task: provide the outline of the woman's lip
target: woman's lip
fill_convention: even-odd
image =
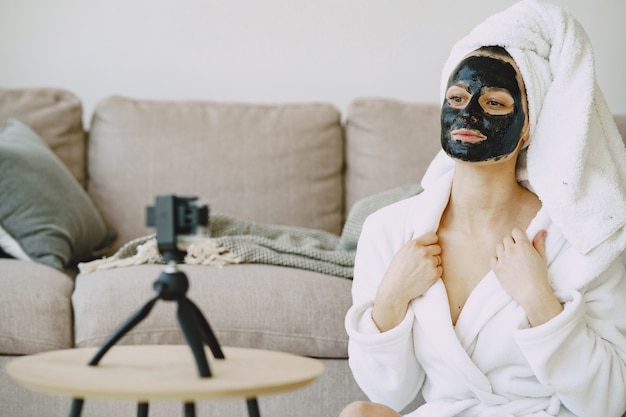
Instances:
[[[472,143],[480,142],[488,138],[476,130],[464,129],[457,129],[450,132],[451,138],[458,141]]]

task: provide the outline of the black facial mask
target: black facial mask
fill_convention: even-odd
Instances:
[[[471,56],[462,61],[452,74],[448,82],[448,88],[461,81],[472,96],[468,104],[461,109],[451,107],[446,97],[443,102],[441,114],[441,143],[445,152],[453,158],[471,162],[477,162],[498,159],[511,153],[515,150],[519,142],[526,117],[522,105],[522,98],[514,67],[510,64],[499,59],[485,56]],[[487,87],[507,89],[514,101],[514,111],[504,115],[494,115],[486,113],[479,103],[479,99],[482,89]],[[457,129],[468,129],[478,131],[487,138],[479,142],[464,142],[452,139],[450,132]]]

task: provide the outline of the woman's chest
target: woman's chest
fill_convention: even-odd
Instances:
[[[471,293],[491,269],[491,260],[495,253],[495,248],[498,242],[496,239],[488,239],[482,238],[469,239],[449,234],[441,234],[439,240],[442,251],[442,279],[446,289],[452,321],[455,324]]]

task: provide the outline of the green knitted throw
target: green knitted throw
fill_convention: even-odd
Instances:
[[[210,220],[210,238],[199,238],[188,245],[184,263],[221,266],[240,263],[255,263],[275,265],[302,269],[345,278],[352,278],[356,248],[362,225],[368,215],[382,207],[418,194],[422,189],[419,185],[409,184],[362,199],[353,206],[344,225],[341,236],[315,229],[277,225],[262,224],[223,214],[212,214]],[[155,233],[130,241],[124,245],[111,257],[80,264],[79,268],[82,273],[103,269],[149,263],[163,263],[157,248]]]

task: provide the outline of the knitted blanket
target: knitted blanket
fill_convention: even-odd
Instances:
[[[290,226],[262,224],[224,214],[212,214],[210,220],[210,237],[200,237],[189,240],[188,244],[182,243],[187,253],[183,263],[195,265],[209,265],[222,267],[229,264],[252,263],[269,264],[308,270],[345,278],[352,278],[356,248],[362,225],[369,214],[387,205],[418,194],[422,189],[418,184],[409,184],[362,199],[353,206],[344,225],[341,236],[320,230]],[[114,255],[78,265],[81,274],[98,270],[152,263],[164,263],[158,249],[155,233],[132,240],[123,245]]]

